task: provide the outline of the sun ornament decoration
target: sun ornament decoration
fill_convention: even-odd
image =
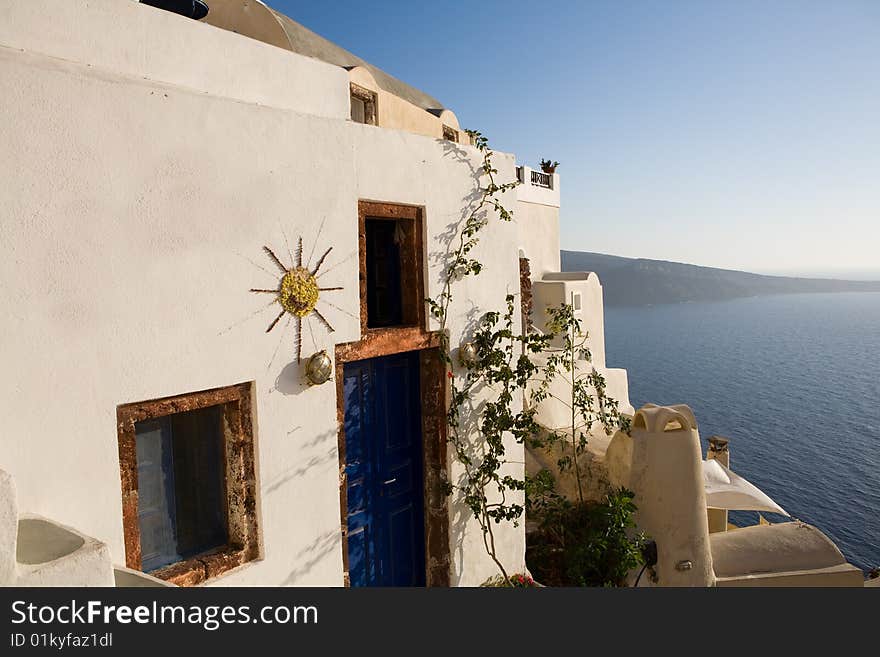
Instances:
[[[299,237],[295,257],[291,255],[293,262],[291,267],[286,267],[268,245],[263,247],[264,251],[280,271],[281,275],[277,289],[253,289],[249,291],[256,293],[275,294],[275,302],[281,306],[281,311],[266,329],[267,333],[272,331],[286,313],[295,320],[295,342],[298,362],[302,362],[302,325],[303,319],[309,320],[310,316],[314,315],[319,323],[331,333],[335,330],[317,307],[322,292],[343,290],[343,287],[320,287],[318,281],[320,269],[333,247],[329,247],[318,260],[314,267],[310,269],[302,264],[302,238]]]
[[[319,298],[320,289],[314,276],[306,269],[302,267],[297,267],[286,272],[280,282],[280,288],[278,294],[278,303],[282,306],[283,310],[297,317],[302,318],[313,312]]]

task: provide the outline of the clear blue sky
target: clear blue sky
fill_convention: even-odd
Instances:
[[[496,148],[517,154],[519,162],[535,166],[542,157],[561,161],[562,195],[561,228],[563,248],[670,260],[764,272],[880,276],[880,0],[772,1],[503,1],[460,2],[268,0],[270,5],[397,77],[429,93],[456,112],[463,127],[481,130]]]

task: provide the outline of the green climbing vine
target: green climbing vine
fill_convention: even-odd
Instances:
[[[441,355],[448,371],[451,402],[447,412],[447,437],[456,458],[463,468],[463,475],[454,481],[446,481],[447,494],[458,492],[481,528],[484,547],[505,580],[509,582],[509,575],[498,556],[493,525],[505,520],[517,521],[523,512],[523,506],[508,499],[510,490],[524,490],[524,481],[501,472],[505,462],[504,435],[509,431],[520,442],[535,430],[533,411],[513,411],[517,391],[523,390],[536,369],[529,359],[516,358],[516,346],[536,349],[513,331],[513,296],[507,296],[506,313],[490,312],[482,318],[473,336],[477,358],[464,364],[465,374],[457,378],[448,331],[449,310],[453,299],[454,284],[466,277],[480,275],[483,264],[471,255],[490,216],[495,213],[500,221],[511,221],[512,213],[503,203],[502,194],[518,185],[516,181],[499,184],[496,179],[498,171],[493,162],[493,153],[486,138],[477,131],[467,131],[481,158],[477,173],[481,196],[468,210],[455,238],[442,274],[442,286],[438,298],[426,300],[431,314],[440,324]],[[472,392],[482,384],[495,392],[482,402],[477,428],[482,439],[476,446],[469,438],[472,428],[461,411],[472,404]],[[490,498],[490,488],[494,488],[498,495]]]
[[[593,360],[587,344],[588,335],[582,328],[581,322],[575,314],[572,303],[547,310],[549,318],[547,326],[552,335],[561,338],[561,347],[548,355],[543,374],[548,386],[551,379],[564,376],[567,384],[568,398],[555,398],[570,411],[570,422],[565,432],[551,431],[544,442],[545,447],[560,442],[564,451],[557,463],[560,471],[574,470],[579,502],[585,502],[583,490],[585,473],[581,472],[579,458],[586,451],[590,432],[597,426],[609,436],[619,429],[629,433],[631,420],[620,413],[619,402],[606,394],[606,382],[602,374],[589,364]]]
[[[567,372],[572,384],[572,435],[575,468],[579,468],[576,456],[585,448],[587,431],[598,421],[608,430],[624,425],[615,402],[605,396],[604,379],[595,371],[581,376],[576,361],[589,356],[582,341],[580,324],[567,304],[551,313],[550,333],[515,328],[515,297],[507,294],[504,310],[487,312],[478,322],[472,337],[475,355],[461,361],[457,370],[449,334],[450,309],[456,282],[481,273],[484,265],[471,254],[480,241],[480,234],[494,213],[500,221],[511,221],[513,212],[504,206],[503,195],[519,182],[497,183],[498,172],[487,139],[476,131],[467,131],[482,160],[476,170],[480,192],[476,201],[467,209],[452,242],[442,274],[441,291],[436,298],[426,300],[432,317],[439,323],[440,351],[449,378],[450,404],[447,413],[447,438],[463,474],[445,482],[447,495],[458,493],[481,529],[484,547],[505,581],[512,586],[512,578],[499,557],[494,527],[504,521],[518,524],[525,510],[518,493],[526,491],[526,479],[512,475],[506,452],[509,442],[537,444],[542,431],[536,420],[537,406],[548,397],[553,379]],[[551,350],[552,341],[562,334],[564,350]],[[560,434],[552,433],[549,441],[561,440]]]

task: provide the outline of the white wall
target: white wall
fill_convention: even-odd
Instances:
[[[531,183],[531,175],[533,170],[529,167],[523,165],[522,170],[522,184],[517,187],[517,197],[519,201],[524,202],[549,206],[559,208],[560,204],[560,185],[559,174],[549,174],[551,177],[550,187],[545,187]]]
[[[513,220],[519,232],[519,247],[530,262],[530,269],[533,280],[540,280],[545,273],[560,271],[559,214],[560,208],[518,200],[514,211]],[[517,192],[522,189],[524,185],[518,185]]]
[[[685,405],[662,407],[646,404],[634,416],[631,433],[617,432],[610,442],[605,455],[610,483],[616,487],[624,487],[632,491],[637,509],[634,518],[637,527],[657,542],[658,560],[655,569],[659,586],[712,586],[715,582],[711,551],[699,435],[693,412]]]
[[[348,76],[344,69],[162,10],[138,3],[115,0],[0,0],[0,46],[48,56],[59,61],[86,63],[98,75],[105,71],[135,79],[168,83],[203,93],[317,115],[345,119],[350,114]]]
[[[603,290],[597,275],[591,272],[556,272],[544,274],[542,281],[537,279],[533,284],[533,323],[540,330],[547,331],[547,322],[550,318],[548,311],[566,304],[573,304],[573,297],[580,295],[580,309],[574,308],[574,317],[580,322],[581,330],[586,335],[585,346],[590,350],[592,366],[603,370],[606,366],[605,351],[604,312]],[[560,337],[554,341],[554,346],[561,347],[564,340]]]
[[[321,283],[346,287],[324,295],[344,312],[318,304],[337,331],[331,337],[315,322],[315,345],[305,329],[304,353],[359,339],[358,310],[357,204],[359,199],[418,204],[426,207],[429,295],[438,294],[441,234],[462,217],[463,203],[474,191],[475,150],[432,139],[249,102],[232,90],[230,99],[133,75],[140,66],[152,67],[149,51],[163,45],[167,57],[181,61],[195,43],[222,67],[234,67],[222,54],[244,47],[239,36],[130,3],[107,0],[2,0],[0,8],[0,92],[0,206],[5,209],[0,231],[0,359],[6,372],[0,383],[0,465],[17,479],[20,508],[70,525],[108,544],[115,563],[125,563],[115,407],[121,404],[255,380],[258,501],[265,558],[215,581],[219,584],[342,584],[335,386],[307,388],[300,381],[291,332],[263,332],[276,312],[262,309],[269,299],[247,290],[277,285],[277,273],[261,251],[264,244],[286,254],[285,242],[302,234],[307,255],[323,222],[316,252],[333,245]],[[458,286],[451,327],[453,345],[458,342],[470,316],[503,306],[504,295],[519,290],[516,228],[492,221],[474,255],[486,263],[483,275]],[[453,505],[453,584],[478,584],[494,572],[473,522],[462,531],[463,508]],[[497,534],[502,558],[512,571],[523,568],[524,529],[502,524]],[[298,107],[327,115],[322,96],[339,75],[315,62],[322,74]],[[312,67],[288,52],[275,63],[272,47],[246,41],[270,62],[266,79],[289,64],[296,74]],[[119,61],[122,74],[88,65],[118,39],[107,65]],[[513,157],[500,155],[495,162],[505,180],[514,176]],[[38,54],[63,41],[69,56]],[[521,474],[522,449],[512,445],[509,454]],[[114,59],[126,46],[143,60]],[[190,44],[176,50],[172,36]],[[348,79],[342,71],[347,110]]]

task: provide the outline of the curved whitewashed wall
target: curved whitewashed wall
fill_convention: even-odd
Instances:
[[[274,314],[249,288],[277,285],[277,275],[261,250],[264,244],[286,254],[285,240],[303,236],[307,255],[317,240],[317,251],[333,245],[321,282],[346,288],[326,295],[340,310],[323,307],[336,330],[332,337],[315,324],[315,344],[305,331],[304,353],[359,339],[357,200],[361,199],[425,206],[429,295],[438,295],[443,232],[462,217],[463,202],[473,193],[479,157],[474,149],[411,134],[348,122],[347,72],[150,8],[112,0],[0,0],[0,203],[4,218],[0,228],[0,357],[5,374],[0,385],[0,460],[16,478],[21,507],[73,526],[109,545],[114,563],[125,563],[115,407],[119,404],[255,381],[258,505],[265,558],[213,581],[218,584],[342,584],[335,387],[302,385],[291,333],[264,333]],[[492,221],[474,255],[485,263],[484,274],[459,285],[449,328],[457,345],[473,313],[502,307],[505,294],[519,289],[516,229],[510,224]],[[495,571],[465,507],[452,504],[452,584],[478,584]],[[190,52],[217,65],[214,93],[195,88],[189,77],[171,79],[177,63],[185,70]],[[504,524],[495,530],[502,560],[513,571],[524,567],[524,530]],[[495,163],[504,179],[515,177],[513,156],[498,154]],[[284,76],[298,84],[258,100],[263,82],[284,86]],[[236,50],[249,50],[255,65],[240,68]],[[513,462],[523,462],[521,445],[507,450]],[[248,93],[223,81],[240,75]],[[161,65],[150,53],[164,48]]]
[[[439,139],[443,139],[443,125],[458,131],[459,143],[470,144],[470,137],[460,129],[456,115],[449,110],[444,110],[437,115],[382,89],[368,69],[361,66],[354,66],[348,72],[351,82],[375,93],[377,100],[377,126],[404,131]]]
[[[619,430],[610,442],[605,455],[610,483],[614,486],[627,488],[635,493],[634,502],[638,508],[635,514],[635,524],[656,542],[658,554],[656,569],[659,586],[712,586],[715,582],[709,534],[699,435],[693,412],[685,405],[662,407],[646,404],[635,413],[630,435]]]

